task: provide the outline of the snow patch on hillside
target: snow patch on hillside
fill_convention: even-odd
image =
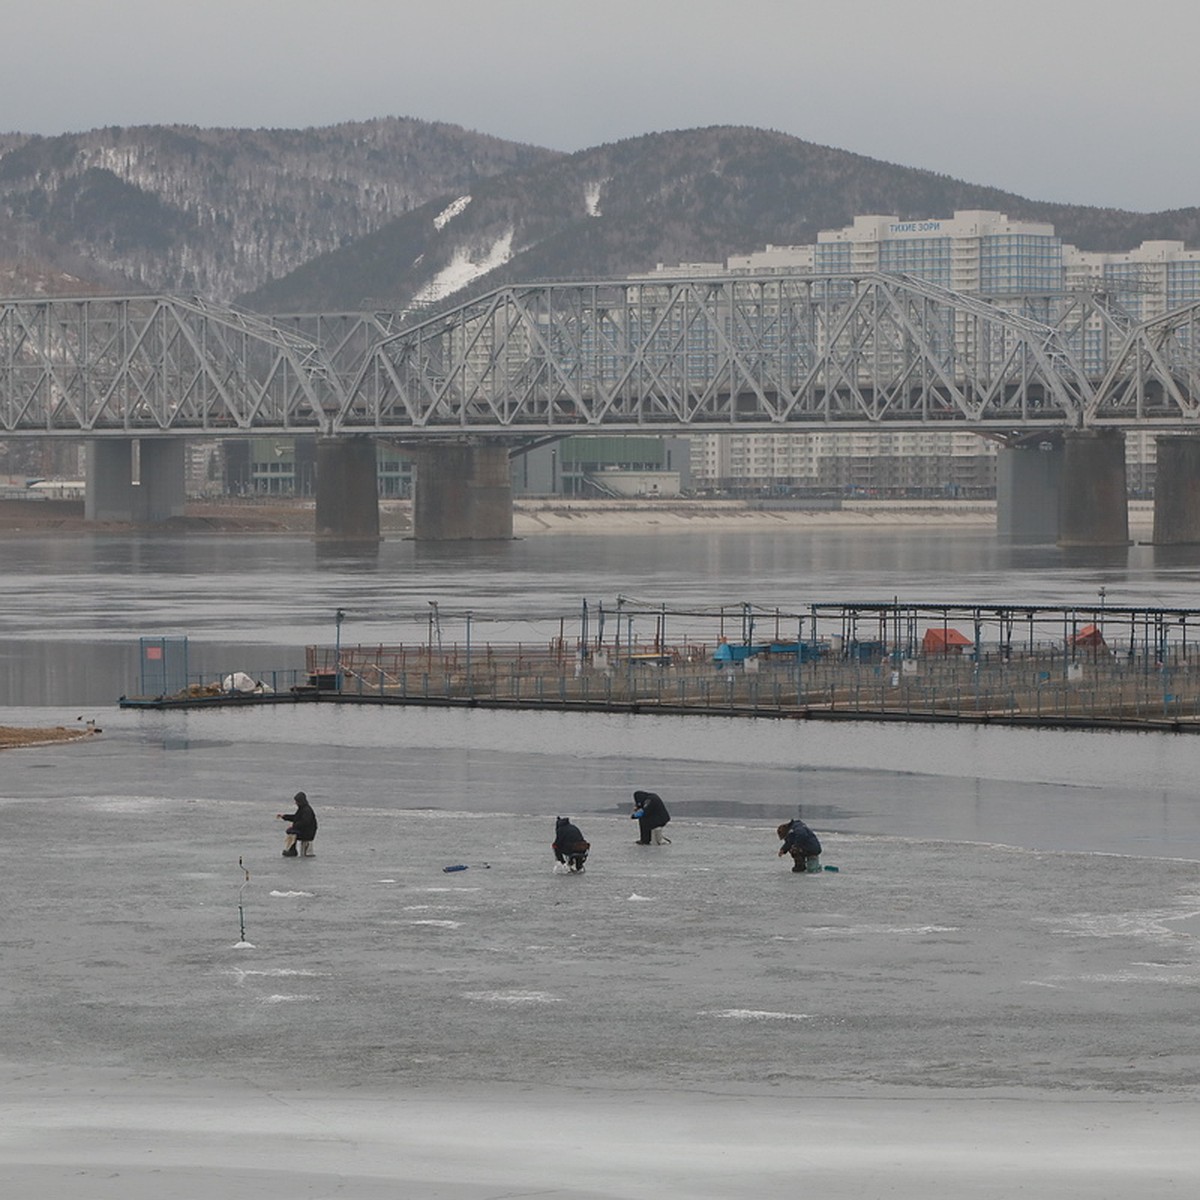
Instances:
[[[587,213],[590,217],[601,217],[600,203],[602,190],[607,180],[598,180],[588,183],[585,187],[585,205]]]
[[[463,212],[473,199],[470,195],[464,195],[455,200],[433,219],[435,228],[440,231],[455,217]]]
[[[474,258],[468,249],[460,248],[449,263],[413,296],[413,303],[429,303],[441,300],[467,285],[477,278],[509,261],[513,256],[512,245],[515,231],[510,228],[480,257]]]
[[[86,283],[77,277],[57,270],[51,266],[29,260],[19,261],[0,261],[0,287],[7,296],[58,295],[75,295],[92,293],[99,290],[95,284]]]

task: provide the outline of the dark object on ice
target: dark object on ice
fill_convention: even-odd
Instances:
[[[778,853],[779,858],[790,853],[794,862],[792,870],[796,872],[821,871],[819,857],[822,851],[821,843],[815,832],[797,817],[778,826],[777,835],[783,841]]]
[[[556,820],[555,839],[552,846],[557,862],[566,864],[572,872],[583,872],[590,848],[590,844],[584,837],[580,829],[568,818],[559,816]]]
[[[630,817],[639,821],[640,836],[638,844],[645,845],[653,844],[660,845],[664,843],[670,844],[670,840],[663,835],[662,831],[671,819],[668,811],[661,797],[656,793],[640,790],[633,793],[635,808]]]

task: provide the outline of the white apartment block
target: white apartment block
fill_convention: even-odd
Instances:
[[[728,273],[726,264],[717,262],[700,262],[688,263],[684,262],[670,267],[660,262],[653,273],[643,276],[634,276],[634,278],[643,278],[648,280],[678,278],[692,278],[710,276],[720,276]]]
[[[1152,320],[1177,307],[1200,300],[1200,251],[1186,249],[1181,241],[1143,241],[1137,249],[1118,253],[1086,252],[1069,245],[1062,247],[1067,288],[1105,287],[1115,295],[1121,307],[1136,321]]]
[[[739,433],[691,435],[691,474],[694,488],[767,493],[793,489],[824,492],[939,494],[973,495],[994,488],[996,444],[970,431],[879,431],[858,429],[795,433]]]
[[[1082,251],[1068,244],[1063,247],[1066,288],[1073,290],[1093,288],[1110,292],[1119,307],[1135,322],[1153,320],[1180,306],[1200,300],[1200,251],[1187,249],[1181,241],[1151,240],[1130,251],[1110,253]],[[1127,468],[1130,486],[1140,491],[1149,488],[1156,459],[1156,434],[1127,430],[1125,438]]]
[[[1135,322],[1153,318],[1200,297],[1200,251],[1186,249],[1181,242],[1151,241],[1125,253],[1087,253],[1061,241],[1051,224],[1012,220],[1005,213],[967,209],[947,218],[903,220],[893,215],[862,215],[842,229],[820,231],[813,246],[766,246],[762,251],[728,258],[722,269],[710,263],[659,269],[648,279],[695,274],[690,266],[703,267],[703,273],[765,274],[774,272],[857,273],[880,272],[908,274],[954,291],[982,296],[1003,305],[1007,297],[1085,287],[1105,287]],[[774,488],[779,486],[929,489],[937,476],[946,490],[985,488],[994,481],[995,443],[970,432],[900,433],[857,431],[852,433],[710,434],[692,436],[693,478],[698,487]],[[1154,460],[1154,436],[1132,433],[1126,439],[1131,486],[1144,487]]]
[[[954,291],[991,296],[1059,290],[1063,285],[1062,244],[1050,224],[1014,221],[999,212],[957,211],[952,218],[903,221],[894,216],[869,215],[857,217],[849,228],[819,232],[814,251],[814,269],[821,273],[863,273],[876,271],[909,274]]]
[[[731,273],[757,274],[775,272],[792,272],[813,271],[815,267],[815,246],[776,246],[768,244],[764,250],[743,256],[730,257],[724,265],[724,270]]]

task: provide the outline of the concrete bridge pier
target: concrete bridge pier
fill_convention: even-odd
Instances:
[[[1156,460],[1153,543],[1157,545],[1200,544],[1200,437],[1193,435],[1163,435],[1156,438]]]
[[[512,487],[508,450],[503,444],[475,442],[453,443],[415,447],[416,477],[413,511],[413,537],[419,541],[511,540],[513,535]]]
[[[1064,436],[1062,477],[1060,494],[1058,544],[1063,547],[1102,547],[1128,545],[1129,534],[1124,435],[1118,430],[1070,430]]]
[[[318,438],[316,446],[316,495],[315,534],[319,540],[351,542],[378,542],[380,538],[376,449],[374,439],[367,436]]]
[[[134,489],[138,504],[137,520],[153,523],[183,516],[186,497],[186,441],[179,437],[152,439],[142,439],[138,441],[139,482]]]
[[[999,450],[997,460],[997,532],[999,536],[1021,540],[1052,542],[1058,540],[1060,495],[1064,454],[1059,441],[1044,441],[1039,443],[1004,447]]]
[[[184,514],[186,443],[183,438],[135,439],[92,439],[88,448],[84,519],[92,521],[159,523]]]

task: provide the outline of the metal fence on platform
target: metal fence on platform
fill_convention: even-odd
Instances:
[[[714,658],[727,643],[690,643],[618,652],[562,646],[476,645],[469,656],[462,642],[431,651],[427,646],[349,646],[341,649],[342,694],[380,700],[592,708],[611,707],[754,715],[876,715],[906,718],[1140,723],[1200,722],[1200,655],[1180,642],[1152,644],[1148,653],[1136,647],[1035,645],[1031,650],[981,642],[980,653],[897,653],[884,642],[845,643],[837,652],[829,643],[782,644],[742,658]],[[332,677],[338,669],[327,647],[309,647],[310,677]]]
[[[674,609],[619,597],[615,608],[582,606],[577,619],[531,614],[492,617],[431,606],[407,619],[424,627],[421,641],[343,645],[343,621],[355,616],[338,609],[335,644],[308,646],[304,670],[192,677],[186,674],[186,639],[142,639],[142,695],[136,703],[232,702],[310,698],[382,703],[457,704],[722,714],[1025,722],[1195,728],[1200,732],[1200,654],[1195,636],[1200,610],[1112,607],[1101,590],[1099,604],[1068,606],[993,604],[920,604],[901,601],[815,604],[790,612],[744,604],[708,609]],[[516,630],[530,634],[527,641],[495,637]]]
[[[174,694],[187,686],[189,676],[188,659],[188,638],[177,637],[144,637],[139,640],[140,685],[142,696],[161,696]]]

